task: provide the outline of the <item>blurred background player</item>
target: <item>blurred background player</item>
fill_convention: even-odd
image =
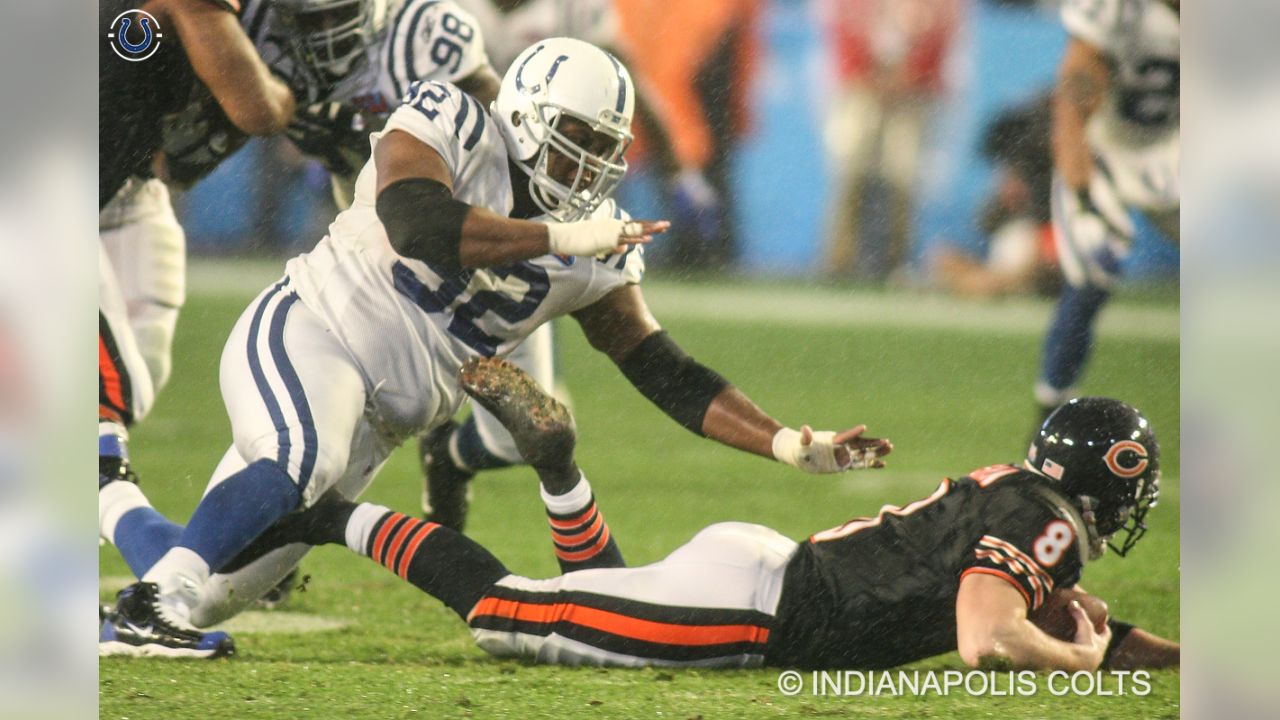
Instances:
[[[1050,195],[1053,164],[1050,142],[1051,98],[1046,94],[1004,111],[987,126],[982,143],[982,153],[996,167],[995,188],[981,207],[978,228],[985,241],[985,255],[980,258],[952,244],[938,244],[927,257],[928,270],[934,283],[949,292],[972,297],[994,297],[1017,294],[1057,295],[1061,289],[1061,273],[1057,266],[1051,220]]]
[[[922,150],[934,106],[946,88],[945,68],[956,30],[962,19],[963,0],[829,0],[825,8],[839,86],[827,118],[825,137],[834,172],[823,272],[836,279],[860,274],[863,278],[882,280],[909,259],[917,180]]]
[[[456,0],[474,19],[494,67],[500,74],[507,71],[518,54],[538,39],[560,36],[583,40],[612,53],[626,68],[631,66],[619,29],[619,17],[611,0]],[[427,518],[460,530],[464,527],[469,502],[470,482],[476,472],[516,465],[523,462],[505,428],[480,407],[460,424],[448,423],[421,439],[420,448],[424,477],[422,511]],[[719,214],[719,193],[713,190],[696,166],[682,166],[673,143],[675,128],[667,126],[641,77],[635,84],[636,125],[651,139],[650,147],[667,179],[677,207],[689,210],[682,216],[676,215],[676,227],[697,225],[697,218]],[[556,388],[561,397],[567,397],[567,389],[557,381],[552,323],[539,327],[509,358],[531,375],[546,389]],[[494,95],[475,94],[487,108]]]
[[[288,123],[287,136],[304,152],[319,159],[331,176],[334,199],[343,208],[350,204],[355,177],[369,155],[369,133],[381,128],[407,88],[418,79],[453,81],[476,94],[495,96],[499,80],[487,62],[483,41],[471,17],[451,3],[437,0],[402,0],[387,8],[381,0],[249,0],[239,18],[240,26],[270,65],[273,75],[287,79],[303,103]],[[149,265],[126,264],[125,276],[139,284],[140,298],[130,297],[130,307],[137,305],[144,320],[137,334],[143,347],[152,351],[147,364],[158,363],[167,377],[168,353],[183,281],[182,236],[168,204],[166,187],[159,179],[146,181],[147,192],[122,193],[104,212],[112,230],[103,233],[104,246],[122,253],[124,248],[160,248]],[[177,187],[188,187],[206,176],[247,141],[249,135],[228,119],[219,100],[207,92],[193,92],[189,103],[163,121],[163,150],[155,155],[163,177]],[[149,563],[149,553],[138,551],[155,527],[167,527],[136,487],[112,486],[107,493],[100,530],[129,557]],[[281,602],[292,584],[286,579],[267,602]]]
[[[721,271],[735,268],[742,252],[740,232],[736,227],[732,170],[736,152],[751,123],[751,91],[763,51],[758,24],[765,4],[759,0],[704,0],[694,3],[675,3],[652,0],[615,0],[621,31],[638,77],[649,85],[668,118],[670,154],[660,146],[651,148],[661,174],[672,179],[674,189],[666,204],[674,226],[651,256],[656,265],[684,275],[691,271]],[[649,147],[643,126],[638,140],[642,150]],[[684,169],[675,176],[672,158]]]
[[[240,22],[276,76],[285,77],[300,97],[300,107],[288,126],[288,136],[303,153],[320,161],[331,175],[335,202],[340,209],[349,206],[356,175],[368,158],[368,134],[379,129],[413,81],[426,80],[453,82],[465,91],[483,98],[496,95],[499,78],[488,64],[484,42],[472,18],[450,1],[432,0],[248,0]],[[211,173],[223,160],[242,146],[247,138],[219,124],[216,105],[192,103],[167,124],[165,150],[173,181],[186,187]]]
[[[1159,446],[1148,421],[1133,407],[1107,398],[1083,398],[1062,406],[1042,425],[1023,465],[993,465],[941,483],[933,494],[900,508],[887,504],[875,518],[856,518],[798,544],[767,527],[735,521],[710,525],[664,559],[644,567],[626,568],[618,554],[613,563],[582,570],[564,561],[559,534],[598,515],[597,507],[577,516],[547,511],[563,574],[541,581],[514,574],[483,547],[443,526],[405,516],[381,506],[328,498],[277,526],[278,541],[345,544],[445,603],[467,623],[477,644],[492,655],[567,665],[848,668],[888,668],[955,650],[971,668],[992,661],[1038,670],[1083,671],[1177,666],[1180,646],[1119,621],[1086,615],[1078,600],[1070,606],[1065,637],[1047,634],[1033,618],[1058,590],[1075,591],[1086,563],[1100,558],[1108,546],[1121,556],[1128,554],[1145,533],[1144,518],[1159,496]],[[537,470],[543,487],[586,485],[574,458],[573,417],[511,364],[494,358],[466,362],[459,381],[468,393],[503,419]]]
[[[236,0],[153,0],[141,4],[119,0],[103,0],[98,7],[103,39],[99,54],[99,430],[100,490],[111,484],[117,492],[138,493],[127,453],[127,428],[145,417],[171,370],[170,352],[177,315],[185,296],[185,251],[183,231],[175,217],[163,182],[162,127],[165,116],[179,111],[194,97],[204,97],[220,108],[221,122],[246,135],[267,135],[283,130],[296,105],[287,85],[271,75],[238,23]]]
[[[1179,241],[1179,71],[1180,17],[1178,0],[1067,0],[1060,14],[1071,38],[1060,65],[1054,100],[1052,140],[1055,168],[1052,210],[1059,261],[1066,283],[1044,343],[1042,366],[1033,392],[1043,415],[1073,394],[1092,350],[1094,325],[1127,256],[1136,231],[1129,211],[1139,209],[1168,240]]]

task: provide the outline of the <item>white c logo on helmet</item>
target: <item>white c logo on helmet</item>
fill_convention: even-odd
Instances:
[[[1149,465],[1147,449],[1138,442],[1125,440],[1115,443],[1108,451],[1104,457],[1108,469],[1117,476],[1123,478],[1132,478],[1142,474]],[[1131,465],[1125,465],[1120,462],[1120,454],[1126,451],[1132,451],[1138,459]]]

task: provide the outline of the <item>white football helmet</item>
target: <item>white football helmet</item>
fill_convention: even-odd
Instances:
[[[299,66],[298,71],[319,77],[330,83],[342,78],[356,70],[368,47],[377,41],[378,34],[385,23],[386,0],[270,0],[274,19],[285,38],[287,51]]]
[[[585,41],[560,37],[537,42],[518,55],[504,77],[492,110],[511,158],[530,176],[529,190],[537,206],[556,220],[567,222],[587,217],[612,194],[628,169],[623,155],[633,139],[630,129],[635,103],[634,85],[627,70],[612,55]],[[593,152],[570,140],[561,130],[560,123],[567,116],[586,124],[593,131],[614,141],[604,152]],[[577,164],[576,175],[568,185],[555,179],[547,171],[553,151]]]

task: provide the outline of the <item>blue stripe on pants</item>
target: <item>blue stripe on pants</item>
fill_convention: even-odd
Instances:
[[[282,467],[287,468],[291,443],[287,426],[281,409],[264,374],[257,348],[259,332],[267,306],[275,295],[277,295],[287,281],[286,277],[278,283],[261,299],[252,319],[248,335],[247,350],[248,361],[252,375],[278,435],[278,445],[277,462]]]
[[[271,353],[279,373],[284,382],[291,399],[302,430],[304,443],[302,459],[298,479],[299,491],[305,491],[315,465],[318,447],[315,425],[304,390],[295,369],[289,359],[284,344],[284,330],[286,317],[290,308],[298,299],[297,293],[290,293],[278,305],[273,316],[270,328],[268,341]]]

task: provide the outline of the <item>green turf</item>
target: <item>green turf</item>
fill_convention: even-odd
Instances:
[[[656,561],[709,523],[731,519],[764,523],[797,538],[878,509],[884,503],[904,504],[931,491],[941,476],[1018,458],[1024,453],[1033,414],[1029,391],[1038,358],[1039,337],[914,329],[820,329],[682,319],[667,326],[691,353],[720,370],[783,422],[837,428],[863,422],[898,446],[888,470],[817,478],[715,446],[678,428],[641,398],[605,359],[593,353],[572,324],[559,327],[561,364],[572,391],[580,430],[579,456],[629,563]],[[692,718],[868,715],[872,717],[1175,717],[1179,710],[1178,672],[1157,673],[1149,697],[1052,697],[1043,686],[1035,697],[971,697],[961,692],[928,698],[782,696],[776,689],[777,671],[636,671],[548,668],[491,660],[472,646],[463,624],[439,604],[371,562],[328,546],[303,561],[308,587],[291,602],[288,611],[343,620],[346,629],[300,634],[237,632],[239,657],[225,662],[177,662],[113,659],[100,662],[101,718],[143,718],[649,717]],[[1139,340],[1103,337],[1085,390],[1121,396],[1146,410],[1162,438],[1165,490],[1146,539],[1128,559],[1110,558],[1086,569],[1083,585],[1109,601],[1113,614],[1174,638],[1178,635],[1178,347],[1176,339]],[[160,510],[185,521],[230,437],[217,386],[218,359],[225,336],[250,297],[192,296],[179,324],[173,380],[149,419],[135,431],[131,451],[147,492]],[[541,577],[556,571],[532,472],[514,468],[479,480],[469,532],[518,572]],[[385,468],[367,498],[416,512],[421,484],[412,453],[400,452]],[[128,574],[114,549],[101,552],[102,576]],[[948,655],[919,664],[919,669],[962,669],[958,656]],[[1140,303],[1170,304],[1171,299],[1142,297]]]

